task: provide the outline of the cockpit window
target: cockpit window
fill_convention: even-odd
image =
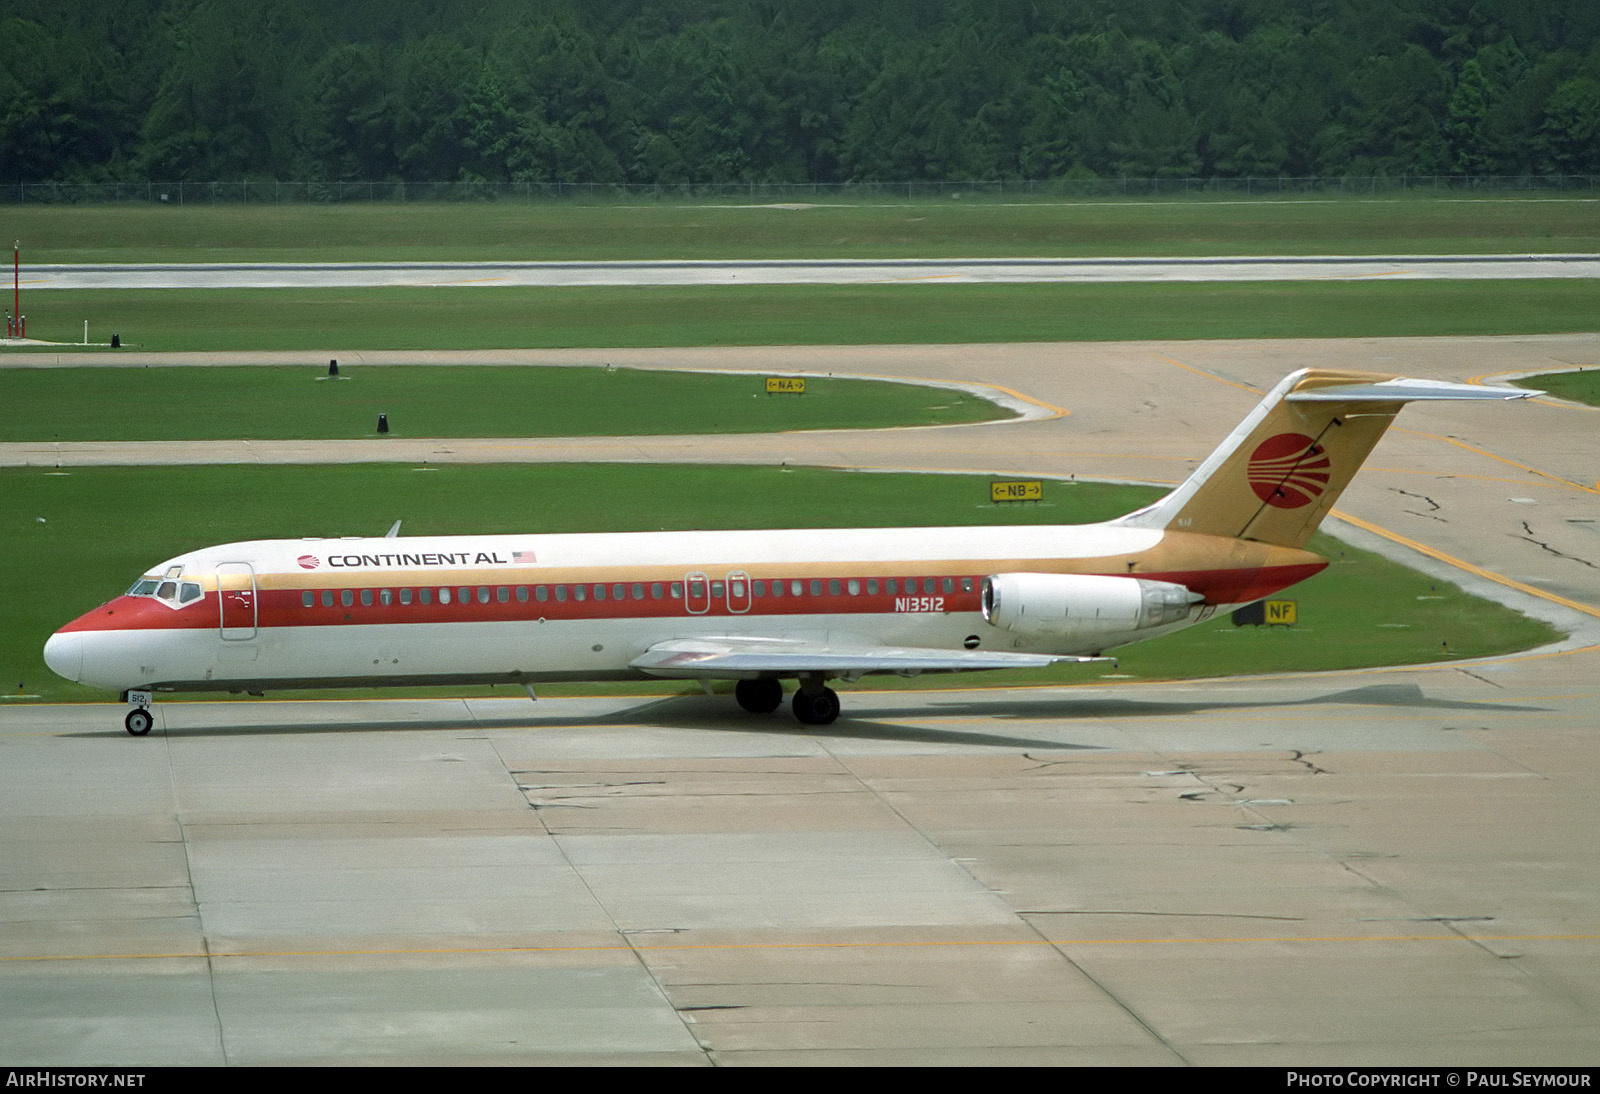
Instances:
[[[182,566],[171,566],[164,576],[148,574],[137,581],[124,593],[125,597],[153,597],[157,600],[163,600],[172,608],[183,608],[205,596],[205,585],[197,581],[182,581]]]
[[[181,574],[175,566],[165,577],[145,576],[136,581],[125,595],[132,597],[149,597],[161,600],[174,607],[185,606],[201,599],[204,594],[203,584],[193,580],[181,580]]]

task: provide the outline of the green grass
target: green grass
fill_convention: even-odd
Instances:
[[[1048,482],[1043,504],[995,507],[984,477],[874,474],[802,469],[611,465],[449,465],[425,472],[403,465],[95,468],[60,475],[25,468],[0,471],[0,533],[8,547],[0,591],[0,686],[53,699],[103,699],[105,695],[55,678],[42,664],[41,646],[53,629],[118,593],[158,561],[201,546],[238,540],[291,536],[380,535],[395,519],[404,518],[404,534],[606,531],[700,528],[950,524],[1074,523],[1107,519],[1143,505],[1160,492],[1151,488]],[[1123,651],[1119,671],[1140,679],[1367,666],[1486,655],[1527,648],[1553,639],[1550,628],[1383,560],[1319,538],[1312,546],[1335,560],[1328,570],[1288,594],[1300,600],[1300,626],[1234,629],[1224,620]],[[1095,680],[1106,666],[1066,666],[1040,673],[1014,672],[962,677],[971,682],[1035,684]],[[565,692],[594,691],[598,685],[569,685]]]
[[[904,384],[823,377],[809,379],[803,395],[766,395],[764,377],[602,368],[351,366],[346,362],[338,379],[329,377],[326,365],[302,367],[0,369],[1,441],[52,440],[324,439],[375,436],[378,414],[385,414],[393,437],[504,437],[721,433],[942,424],[991,420],[1008,415],[999,406],[965,392]]]
[[[357,349],[435,349],[941,343],[1032,341],[1485,335],[1587,331],[1600,327],[1600,288],[1588,280],[1556,279],[1493,281],[1393,281],[643,288],[368,288],[325,290],[65,290],[34,293],[25,305],[31,337],[64,342],[80,340],[85,319],[98,339],[119,332],[125,347],[157,351],[306,351],[311,363],[332,353]]]
[[[1578,281],[1417,282],[593,289],[393,289],[30,293],[30,334],[63,342],[79,338],[83,321],[150,350],[304,350],[309,374],[284,368],[273,382],[304,381],[313,399],[349,401],[363,435],[374,412],[368,380],[313,383],[327,357],[345,349],[869,343],[1491,334],[1595,329],[1597,290]],[[1405,198],[1385,201],[1081,203],[916,202],[798,210],[599,205],[8,208],[28,261],[230,261],[675,258],[1600,251],[1592,200],[1460,202]],[[389,464],[340,467],[99,468],[58,476],[33,470],[0,470],[0,521],[8,566],[0,591],[0,684],[58,699],[104,698],[49,674],[39,652],[51,630],[116,593],[155,562],[204,544],[283,535],[377,534],[404,517],[406,534],[721,527],[1094,521],[1128,511],[1154,496],[1152,490],[1049,483],[1044,505],[995,509],[982,479],[747,468],[516,465],[419,470]],[[1293,628],[1233,628],[1224,620],[1124,651],[1119,672],[1139,679],[1352,667],[1505,653],[1551,640],[1550,628],[1384,561],[1319,538],[1312,546],[1337,559],[1325,573],[1295,589],[1302,623]],[[966,681],[1032,683],[1096,680],[1104,667],[1069,667],[1042,673],[981,674]],[[213,435],[242,436],[254,397],[195,406],[194,417],[230,419]],[[29,416],[79,411],[83,396],[35,391]],[[413,391],[410,409],[390,415],[398,433],[421,433],[411,415],[452,410]],[[162,391],[129,394],[136,406],[159,405]]]
[[[1513,381],[1517,386],[1546,392],[1552,396],[1600,408],[1600,368],[1582,371],[1546,374],[1528,377]]]
[[[28,263],[112,262],[521,260],[902,257],[1593,252],[1600,249],[1600,224],[1594,199],[1506,196],[1477,201],[1414,195],[1373,199],[1286,195],[1281,198],[1063,202],[981,198],[862,201],[797,209],[730,203],[658,200],[642,204],[553,202],[185,206],[7,206],[7,238],[21,239]]]

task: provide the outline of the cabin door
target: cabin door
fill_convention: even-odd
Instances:
[[[733,571],[726,574],[727,590],[726,595],[727,609],[732,614],[740,614],[749,612],[751,605],[751,588],[748,574],[741,571]]]
[[[217,568],[221,637],[229,642],[256,638],[257,618],[257,591],[253,569],[248,563],[222,563]]]
[[[711,595],[710,582],[707,574],[701,571],[686,574],[684,581],[685,607],[688,614],[704,614],[710,611]]]

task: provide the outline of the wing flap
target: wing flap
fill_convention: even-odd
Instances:
[[[1013,668],[1037,668],[1064,661],[1081,662],[1110,660],[1096,657],[852,644],[822,643],[734,636],[669,640],[655,644],[629,663],[632,667],[656,676],[679,678],[733,678],[747,676],[810,673],[849,676],[877,673],[907,674]]]

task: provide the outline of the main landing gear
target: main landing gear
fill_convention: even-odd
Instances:
[[[839,715],[841,707],[837,694],[830,688],[819,684],[809,691],[805,685],[795,693],[792,706],[795,716],[801,723],[811,725],[828,725],[833,723]]]
[[[153,716],[150,709],[152,697],[149,691],[128,691],[125,695],[126,700],[134,704],[134,708],[125,717],[125,728],[130,735],[143,736],[149,733],[153,725]]]
[[[831,725],[839,716],[841,707],[838,695],[818,678],[802,678],[800,689],[794,695],[792,706],[795,716],[801,723],[811,725]],[[781,682],[773,677],[737,681],[735,688],[735,697],[741,708],[750,713],[764,714],[776,710],[782,703],[783,695]]]
[[[774,678],[757,678],[737,681],[735,689],[735,697],[741,708],[750,713],[769,713],[777,709],[782,703],[782,687],[780,681]]]

